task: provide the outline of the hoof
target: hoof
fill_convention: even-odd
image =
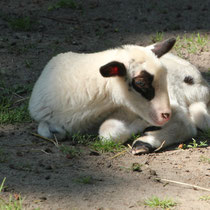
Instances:
[[[139,140],[137,140],[133,143],[132,148],[132,154],[137,155],[141,154],[145,154],[149,153],[153,150],[150,144],[143,142]]]

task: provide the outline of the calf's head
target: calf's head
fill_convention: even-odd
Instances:
[[[167,75],[166,70],[159,60],[159,57],[166,53],[172,48],[175,43],[175,39],[169,39],[159,43],[155,44],[152,49],[149,47],[143,47],[132,45],[128,45],[119,50],[119,56],[117,61],[112,61],[106,64],[100,68],[100,72],[103,77],[113,77],[117,78],[114,85],[112,86],[112,90],[114,93],[116,103],[126,106],[149,123],[156,126],[161,126],[165,124],[169,120],[171,115],[171,111],[167,87]]]

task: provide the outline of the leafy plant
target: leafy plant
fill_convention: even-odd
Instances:
[[[144,203],[147,206],[156,208],[157,207],[164,208],[162,209],[167,209],[173,207],[177,205],[178,204],[171,199],[164,199],[162,200],[156,196],[152,196],[154,197],[145,200]]]
[[[204,147],[208,146],[207,141],[200,141],[200,143],[196,143],[198,142],[196,140],[192,138],[193,142],[192,142],[186,146],[189,148],[193,148]]]

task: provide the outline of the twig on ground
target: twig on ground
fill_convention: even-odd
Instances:
[[[209,189],[195,185],[190,184],[176,181],[166,179],[156,178],[156,180],[168,182],[182,185],[189,186],[195,189],[199,189],[203,190],[208,191],[210,192],[210,189]]]
[[[121,155],[122,155],[127,152],[128,153],[131,155],[130,151],[128,150],[133,148],[128,144],[128,147],[130,148],[124,148],[126,149],[122,151],[110,158],[111,159],[113,159]]]
[[[165,139],[160,146],[161,147],[159,147],[153,151],[155,152],[159,151],[163,146],[165,143]]]
[[[58,22],[68,24],[72,24],[72,22],[76,22],[76,20],[68,18],[69,19],[63,19],[65,18],[60,19],[52,17],[46,16],[40,16],[43,18],[52,20]]]
[[[55,141],[52,139],[47,138],[35,133],[30,133],[33,135],[37,137],[51,142],[52,143],[57,147],[59,147],[59,145],[57,139],[57,137]]]
[[[113,159],[127,152],[127,150],[124,150],[119,153],[110,158],[111,159]]]

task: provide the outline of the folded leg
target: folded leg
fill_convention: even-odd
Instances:
[[[129,112],[129,111],[124,110],[120,110],[114,114],[108,119],[101,124],[99,131],[99,136],[102,141],[113,141],[117,142],[124,143],[133,135],[144,130],[148,125],[146,122],[134,114]]]

